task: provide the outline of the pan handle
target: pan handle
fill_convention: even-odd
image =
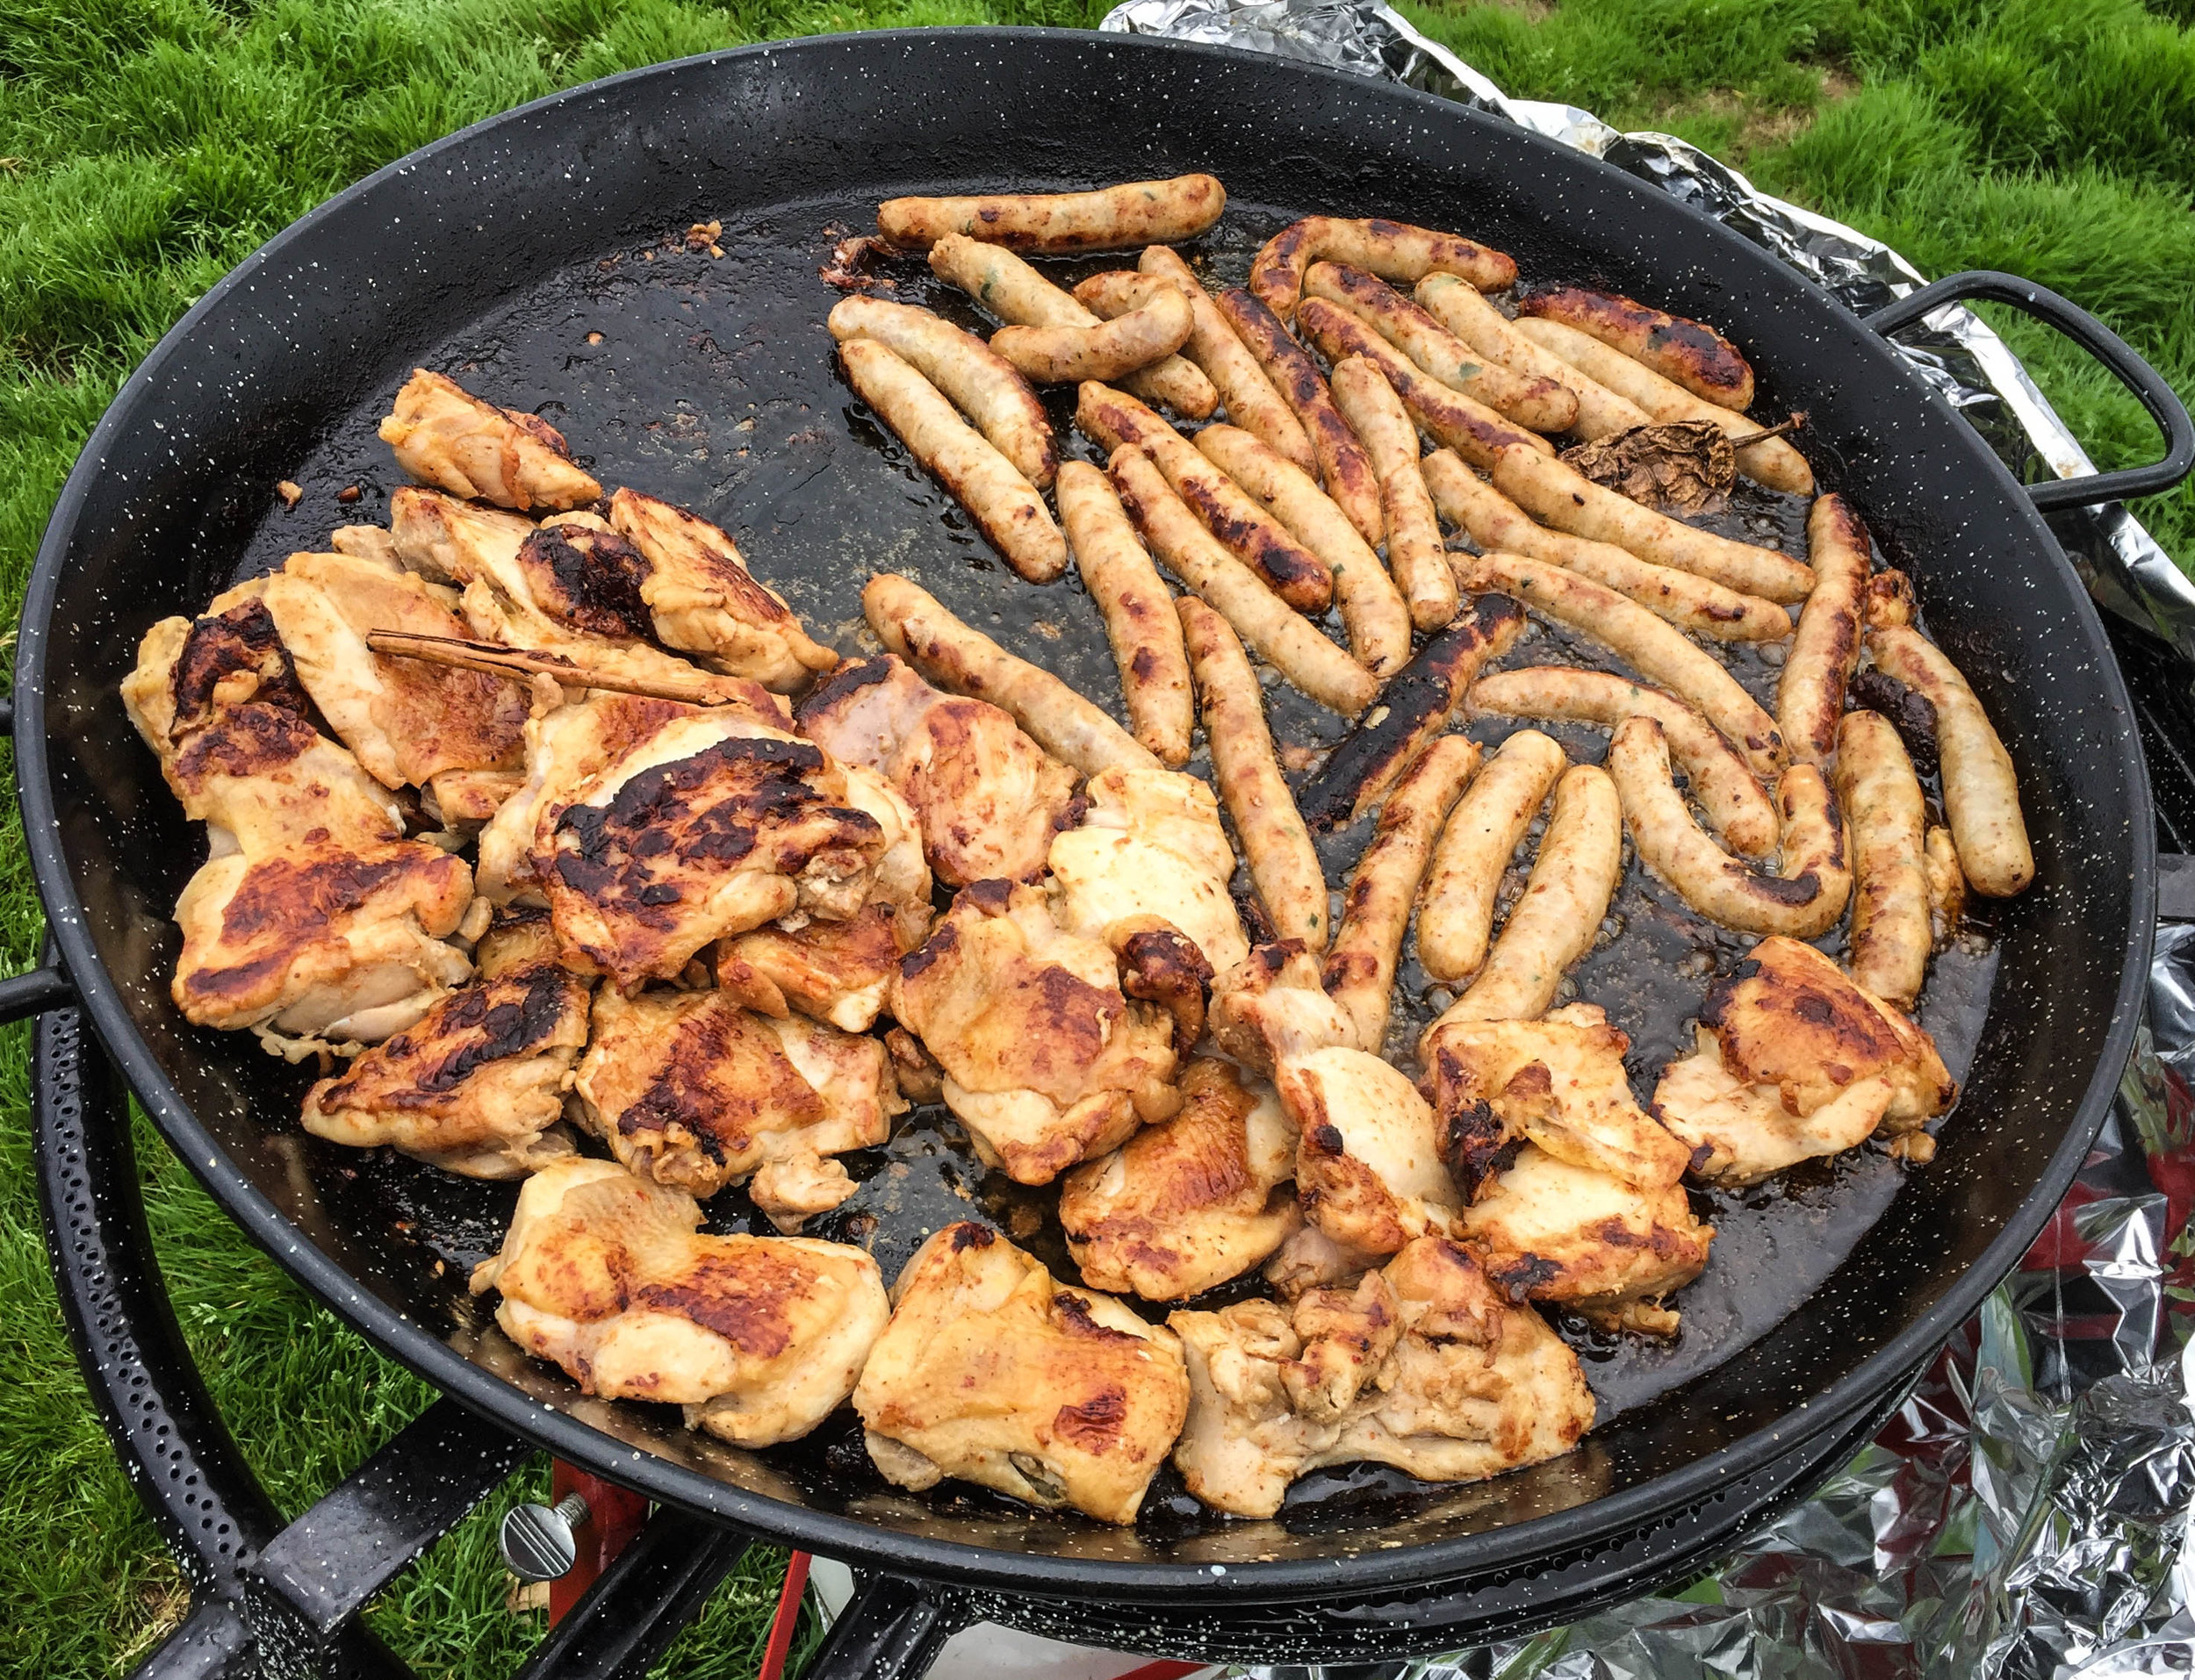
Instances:
[[[2058,294],[2011,274],[1977,269],[1947,276],[1866,316],[1866,324],[1885,338],[1913,325],[1942,305],[1970,298],[2008,304],[2054,327],[2105,365],[2141,403],[2165,434],[2166,452],[2163,459],[2147,466],[2044,482],[2026,486],[2034,506],[2045,513],[2124,500],[2168,491],[2195,470],[2195,424],[2185,405],[2152,366],[2099,319]]]

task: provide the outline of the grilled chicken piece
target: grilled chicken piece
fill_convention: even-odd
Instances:
[[[674,980],[694,954],[714,941],[796,914],[828,921],[849,918],[868,901],[889,839],[879,822],[851,801],[846,772],[812,743],[757,723],[740,707],[714,707],[671,717],[605,764],[558,813],[538,817],[533,838],[533,872],[543,883],[566,960],[592,965],[630,993],[650,980]]]
[[[1192,1388],[1189,1418],[1172,1459],[1199,1500],[1231,1514],[1269,1518],[1279,1511],[1290,1483],[1313,1468],[1362,1461],[1392,1465],[1426,1481],[1476,1481],[1568,1453],[1593,1423],[1594,1405],[1575,1356],[1530,1308],[1507,1306],[1460,1246],[1436,1237],[1421,1237],[1350,1290],[1314,1289],[1288,1309],[1270,1301],[1249,1301],[1213,1312],[1175,1311],[1168,1324],[1180,1337]]]
[[[1185,1418],[1189,1391],[1177,1339],[1108,1296],[1058,1286],[1040,1263],[982,1225],[963,1222],[939,1230],[910,1259],[894,1288],[892,1322],[876,1343],[853,1395],[873,1461],[890,1481],[918,1491],[954,1476],[1047,1508],[1070,1506],[1102,1521],[1129,1524]]]
[[[1155,916],[1190,938],[1215,972],[1233,968],[1249,952],[1228,887],[1237,865],[1209,786],[1194,777],[1163,770],[1115,766],[1090,779],[1085,789],[1088,808],[1081,826],[1060,834],[1049,846],[1048,865],[1060,887],[1061,922],[1071,931],[1101,938],[1120,922]]]
[[[1927,1033],[1845,975],[1831,958],[1803,942],[1779,937],[1761,940],[1734,978],[1717,983],[1702,1010],[1696,1053],[1666,1068],[1653,1105],[1673,1134],[1705,1153],[1697,1170],[1705,1180],[1731,1185],[1751,1184],[1808,1158],[1838,1153],[1877,1133],[1896,1138],[1949,1108],[1958,1091]]]
[[[568,508],[595,501],[602,492],[599,483],[574,464],[564,437],[539,416],[500,408],[475,397],[443,375],[418,368],[397,395],[392,413],[380,422],[378,432],[408,475],[463,498],[485,499],[507,508]]]
[[[626,488],[610,497],[608,518],[645,568],[637,588],[654,635],[666,646],[701,657],[713,669],[759,681],[774,689],[790,690],[804,685],[814,673],[828,671],[839,662],[837,654],[812,640],[784,599],[754,578],[729,535],[686,510]]]
[[[149,630],[123,691],[126,705],[189,817],[208,824],[209,858],[183,889],[175,913],[184,937],[170,992],[188,1019],[206,1026],[255,1029],[284,1054],[283,1040],[372,1043],[411,1025],[473,971],[468,957],[444,939],[457,931],[472,900],[471,872],[463,861],[431,845],[405,840],[401,812],[349,750],[320,735],[310,720],[313,711],[264,602],[247,595],[201,621],[168,620]]]
[[[776,1021],[742,1008],[720,991],[650,992],[629,999],[607,987],[594,1001],[591,1041],[575,1083],[579,1117],[630,1172],[705,1199],[769,1162],[818,1159],[885,1142],[891,1116],[903,1109],[882,1042],[796,1017]]]
[[[843,763],[879,771],[909,802],[919,822],[925,851],[939,880],[954,888],[987,879],[1033,880],[1043,872],[1055,832],[1080,820],[1073,771],[1046,754],[1004,711],[983,700],[943,695],[894,656],[844,664],[805,698],[798,708],[799,729]]]
[[[1607,1327],[1669,1336],[1679,1329],[1677,1312],[1658,1303],[1696,1277],[1707,1261],[1714,1229],[1696,1220],[1680,1186],[1644,1187],[1564,1160],[1527,1142],[1507,1168],[1497,1173],[1461,1217],[1461,1236],[1489,1277],[1513,1302],[1535,1301],[1561,1304]]]
[[[1322,989],[1320,964],[1296,941],[1259,946],[1213,987],[1212,1027],[1217,1043],[1238,1059],[1271,1072],[1281,1102],[1299,1132],[1295,1181],[1305,1214],[1324,1239],[1316,1264],[1294,1243],[1267,1275],[1284,1288],[1365,1268],[1421,1235],[1453,1231],[1459,1195],[1442,1160],[1435,1113],[1407,1076],[1382,1058],[1357,1049],[1350,1016]]]
[[[500,1253],[474,1269],[472,1292],[500,1291],[496,1321],[524,1351],[558,1364],[590,1395],[682,1404],[687,1423],[744,1447],[762,1447],[803,1436],[847,1397],[890,1313],[877,1266],[861,1249],[811,1239],[699,1233],[702,1209],[687,1194],[636,1178],[614,1163],[575,1158],[551,1165],[527,1180]]]
[[[574,1062],[587,1041],[589,984],[560,966],[546,917],[536,915],[492,928],[476,951],[479,977],[436,1003],[421,1021],[362,1054],[342,1076],[319,1081],[307,1095],[301,1117],[306,1131],[356,1148],[385,1145],[459,1175],[486,1179],[518,1178],[575,1152],[568,1130],[559,1124]]]
[[[1467,1195],[1473,1194],[1523,1138],[1563,1160],[1651,1188],[1677,1184],[1688,1167],[1692,1151],[1637,1105],[1623,1062],[1630,1042],[1594,1004],[1576,1003],[1551,1011],[1539,1021],[1456,1022],[1434,1029],[1423,1047],[1437,1114],[1443,1128],[1443,1154]]]
[[[943,1068],[942,1099],[969,1132],[981,1159],[1025,1184],[1048,1183],[1068,1167],[1124,1143],[1140,1124],[1167,1118],[1182,1101],[1171,1082],[1177,1064],[1175,1020],[1163,1006],[1124,994],[1117,958],[1105,944],[1062,930],[1042,888],[984,880],[963,889],[923,946],[905,959],[893,984],[891,1010]]]
[[[425,786],[446,772],[516,770],[522,762],[522,731],[529,708],[522,686],[493,674],[374,653],[364,638],[369,628],[462,639],[467,633],[454,592],[428,583],[394,562],[337,553],[294,553],[282,571],[262,581],[260,592],[306,691],[329,726],[368,772],[387,786]]]
[[[1058,1208],[1069,1246],[1084,1281],[1096,1287],[1154,1300],[1184,1300],[1236,1276],[1265,1260],[1302,1223],[1296,1199],[1286,1188],[1294,1174],[1297,1131],[1270,1090],[1246,1088],[1231,1064],[1208,1057],[1190,1063],[1178,1082],[1184,1107],[1174,1117],[1142,1131],[1113,1153],[1076,1168],[1064,1181]]]
[[[547,605],[536,595],[536,584],[555,579],[558,556],[575,544],[623,544],[594,515],[568,514],[538,528],[522,517],[473,506],[433,491],[407,485],[393,492],[390,500],[392,544],[399,561],[430,581],[457,585],[463,615],[473,637],[509,647],[537,650],[569,659],[587,671],[643,686],[648,692],[697,704],[743,706],[756,716],[781,727],[790,720],[785,704],[761,685],[746,678],[712,673],[653,644],[643,628],[618,629],[626,621],[617,614],[573,611],[572,622],[556,616],[555,606],[572,606],[565,594]],[[605,562],[595,580],[610,590],[609,566]]]

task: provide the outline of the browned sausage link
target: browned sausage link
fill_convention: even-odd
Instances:
[[[1569,287],[1551,287],[1535,291],[1519,299],[1519,312],[1551,319],[1588,334],[1630,355],[1706,400],[1741,412],[1751,406],[1753,392],[1753,372],[1736,347],[1712,327],[1638,303],[1621,295]]]
[[[1054,494],[1078,572],[1105,621],[1133,737],[1169,767],[1179,769],[1191,754],[1193,711],[1189,671],[1180,625],[1169,595],[1104,472],[1087,463],[1062,463]]]
[[[1314,263],[1306,276],[1306,295],[1325,298],[1357,314],[1429,376],[1536,432],[1550,433],[1568,430],[1578,417],[1578,398],[1560,383],[1540,375],[1517,373],[1472,348],[1423,308],[1373,276],[1344,264]]]
[[[1827,767],[1833,758],[1848,684],[1860,654],[1861,614],[1870,569],[1869,541],[1865,527],[1840,495],[1830,494],[1817,498],[1809,515],[1808,534],[1815,583],[1805,600],[1777,690],[1778,726],[1792,760]]]
[[[1854,884],[1846,968],[1855,982],[1900,1009],[1911,1011],[1923,987],[1932,942],[1929,885],[1925,859],[1925,805],[1920,785],[1892,724],[1877,714],[1859,710],[1843,717],[1839,731],[1834,785],[1851,836]]]
[[[1539,434],[1518,426],[1467,396],[1425,375],[1357,316],[1323,298],[1309,298],[1299,306],[1297,321],[1307,339],[1333,363],[1357,355],[1377,364],[1402,399],[1415,422],[1437,442],[1478,466],[1490,467],[1504,448],[1517,446],[1552,456],[1552,445]]]
[[[1316,474],[1318,464],[1307,433],[1252,354],[1205,291],[1186,262],[1166,245],[1152,245],[1143,251],[1137,264],[1142,273],[1172,280],[1189,297],[1196,323],[1184,353],[1204,371],[1218,391],[1231,422],[1259,438],[1304,472]]]
[[[1359,356],[1337,361],[1330,381],[1335,401],[1367,449],[1380,479],[1389,569],[1407,602],[1414,624],[1422,630],[1436,630],[1454,618],[1458,603],[1458,591],[1447,562],[1434,503],[1421,470],[1419,436],[1396,391],[1375,364]]]
[[[1020,373],[975,336],[918,307],[865,297],[848,297],[831,310],[826,326],[837,341],[860,335],[886,344],[938,387],[1039,490],[1050,486],[1058,463],[1051,427],[1041,400]]]
[[[1138,276],[1142,299],[1125,313],[1091,327],[1006,326],[994,333],[990,346],[1030,379],[1040,384],[1119,378],[1148,367],[1173,355],[1187,341],[1192,323],[1189,303],[1174,285]]]
[[[1436,270],[1457,274],[1484,291],[1503,291],[1515,283],[1516,265],[1508,255],[1464,237],[1384,219],[1309,217],[1285,227],[1265,244],[1253,262],[1249,289],[1285,320],[1292,317],[1300,298],[1305,275],[1312,263],[1322,258],[1355,267],[1391,281],[1415,282]]]
[[[1416,757],[1385,801],[1372,840],[1361,855],[1344,894],[1342,918],[1322,971],[1325,988],[1353,1020],[1357,1048],[1377,1055],[1385,1038],[1394,974],[1411,910],[1436,837],[1453,805],[1478,768],[1481,750],[1465,736],[1448,736],[1432,741]]]
[[[956,233],[1017,251],[1062,254],[1184,241],[1199,235],[1220,219],[1227,199],[1221,183],[1208,174],[1193,174],[1165,180],[1134,182],[1084,192],[894,198],[881,205],[878,214],[879,231],[892,245],[909,249],[927,248],[941,238]]]
[[[1306,431],[1318,460],[1323,487],[1369,545],[1378,548],[1385,539],[1378,484],[1370,459],[1334,404],[1330,392],[1314,362],[1270,311],[1248,291],[1233,287],[1216,295],[1215,304],[1264,370]]]

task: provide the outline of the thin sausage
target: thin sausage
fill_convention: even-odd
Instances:
[[[1707,718],[1744,757],[1750,768],[1765,781],[1774,778],[1783,763],[1782,747],[1773,721],[1718,661],[1654,615],[1605,586],[1544,562],[1498,552],[1474,556],[1456,554],[1459,580],[1466,589],[1498,589],[1609,648],[1642,676],[1668,689]]]
[[[1280,938],[1300,940],[1309,951],[1322,951],[1329,940],[1328,895],[1320,860],[1277,761],[1257,678],[1234,632],[1218,614],[1191,595],[1176,602],[1192,666],[1218,791],[1233,824],[1261,902]]]
[[[1782,856],[1780,873],[1767,876],[1728,854],[1696,823],[1672,779],[1669,750],[1660,725],[1650,716],[1632,716],[1616,729],[1606,761],[1641,860],[1700,915],[1738,931],[1809,939],[1829,930],[1841,915],[1852,887],[1843,832],[1823,773],[1812,765],[1796,765],[1786,770],[1776,789]]]
[[[1608,774],[1598,766],[1579,765],[1563,772],[1529,881],[1472,986],[1421,1036],[1451,1022],[1538,1018],[1552,1005],[1564,974],[1592,949],[1622,873],[1623,808]]]
[[[1143,273],[1173,280],[1189,297],[1196,323],[1184,353],[1205,372],[1217,390],[1230,422],[1255,434],[1306,474],[1317,472],[1317,458],[1300,421],[1183,259],[1166,245],[1153,245],[1142,251],[1138,266]]]
[[[1309,216],[1284,229],[1263,246],[1252,265],[1249,290],[1285,321],[1293,317],[1309,265],[1321,259],[1348,264],[1387,280],[1414,283],[1434,271],[1455,273],[1485,291],[1502,291],[1515,284],[1515,262],[1506,255],[1461,236],[1378,219],[1357,219]]]
[[[1033,381],[1046,384],[1119,379],[1171,355],[1186,342],[1193,322],[1188,301],[1173,284],[1137,276],[1144,291],[1141,300],[1123,314],[1090,327],[1006,326],[993,334],[990,347]]]
[[[1242,639],[1309,698],[1351,717],[1370,704],[1378,691],[1378,682],[1303,617],[1285,604],[1261,579],[1208,533],[1174,492],[1148,453],[1133,445],[1113,452],[1108,469],[1125,504],[1160,562],[1232,624]]]
[[[1321,262],[1310,268],[1306,279],[1306,294],[1328,300],[1358,316],[1426,373],[1529,429],[1544,433],[1568,431],[1577,419],[1577,398],[1564,386],[1542,376],[1519,374],[1475,351],[1413,300],[1364,270]]]
[[[1629,399],[1608,389],[1523,334],[1474,287],[1451,275],[1436,274],[1426,276],[1415,288],[1414,299],[1438,321],[1481,354],[1519,374],[1549,378],[1571,391],[1578,406],[1569,430],[1580,439],[1594,440],[1650,423],[1652,417]]]
[[[1606,343],[1705,400],[1740,413],[1752,406],[1754,374],[1744,356],[1726,337],[1704,324],[1642,305],[1623,295],[1556,286],[1535,291],[1519,300],[1520,314],[1555,320]]]
[[[1090,777],[1114,766],[1161,769],[1156,758],[1100,708],[1050,673],[1012,655],[955,617],[918,585],[895,574],[874,575],[861,593],[867,622],[889,650],[906,659],[935,683],[956,693],[988,700],[1010,714],[1043,750]]]
[[[1066,568],[1066,543],[1038,491],[998,449],[966,422],[939,390],[886,346],[868,338],[854,338],[840,343],[839,353],[850,382],[862,399],[969,513],[987,538],[1022,578],[1033,582],[1050,582]]]
[[[1871,564],[1868,533],[1842,497],[1829,493],[1814,502],[1808,522],[1810,557],[1817,581],[1803,605],[1796,634],[1778,683],[1777,713],[1780,729],[1792,760],[1827,768],[1833,757],[1848,685],[1859,657],[1862,614]]]
[[[1416,628],[1435,630],[1453,619],[1459,599],[1456,581],[1448,564],[1432,499],[1418,465],[1420,447],[1417,432],[1395,391],[1373,363],[1353,355],[1335,363],[1331,382],[1335,402],[1365,447],[1380,483],[1389,568],[1403,594]]]
[[[1964,913],[1965,880],[1954,839],[1948,829],[1940,826],[1927,828],[1924,846],[1924,865],[1928,892],[1932,948],[1938,951],[1947,947],[1955,937]]]
[[[1734,439],[1752,435],[1762,429],[1756,422],[1731,410],[1698,398],[1654,371],[1591,336],[1554,321],[1526,317],[1516,322],[1516,330],[1575,365],[1592,379],[1619,393],[1658,421],[1698,420],[1715,424]],[[1781,438],[1772,438],[1737,450],[1737,466],[1745,475],[1770,487],[1798,494],[1813,494],[1815,485],[1811,470],[1799,452]]]
[[[1964,873],[1975,890],[1990,897],[2010,897],[2022,891],[2033,879],[2034,865],[2011,758],[1979,701],[1961,673],[1940,650],[1909,627],[1891,627],[1869,632],[1866,642],[1875,667],[1918,693],[1934,706],[1944,804]]]
[[[1802,601],[1813,585],[1810,569],[1777,551],[1726,539],[1686,525],[1592,482],[1566,463],[1529,449],[1510,449],[1501,451],[1490,468],[1493,486],[1541,522],[1573,535],[1612,543],[1643,559],[1704,577],[1732,589],[1781,603]]]
[[[1412,627],[1407,606],[1393,578],[1339,506],[1320,489],[1314,478],[1251,433],[1227,425],[1213,425],[1198,433],[1194,446],[1264,507],[1330,569],[1334,596],[1357,662],[1382,678],[1400,669],[1410,659]]]
[[[878,208],[878,230],[889,243],[903,249],[926,248],[949,234],[968,235],[1010,249],[1055,255],[1117,248],[1154,241],[1169,243],[1198,237],[1220,219],[1227,198],[1221,182],[1208,174],[1191,174],[1169,179],[1127,183],[1094,190],[1063,193],[899,197],[886,201]]]
[[[1452,449],[1475,464],[1489,465],[1499,453],[1513,446],[1553,457],[1552,445],[1538,434],[1518,426],[1486,406],[1426,375],[1357,317],[1324,298],[1306,298],[1299,310],[1298,323],[1306,338],[1332,363],[1359,355],[1378,364],[1418,423],[1440,444]]]
[[[1078,571],[1105,621],[1133,735],[1163,764],[1177,770],[1190,757],[1194,718],[1187,655],[1171,597],[1103,471],[1087,463],[1068,462],[1062,464],[1054,494]]]
[[[1857,710],[1844,716],[1838,733],[1834,786],[1850,833],[1853,882],[1846,968],[1854,982],[1900,1009],[1910,1011],[1922,989],[1932,944],[1930,896],[1925,861],[1925,805],[1919,782],[1892,724],[1875,714]]]
[[[949,233],[932,246],[928,262],[935,274],[968,293],[989,312],[1011,325],[1037,327],[1096,327],[1101,324],[1096,315],[1007,249]],[[1126,377],[1125,384],[1140,395],[1196,420],[1208,417],[1217,405],[1217,393],[1201,372],[1177,353]]]
[[[1780,843],[1776,808],[1737,751],[1698,711],[1674,696],[1616,675],[1568,667],[1542,666],[1513,669],[1481,677],[1466,697],[1472,715],[1497,715],[1580,723],[1612,730],[1631,714],[1651,716],[1661,724],[1673,757],[1686,773],[1691,794],[1726,845],[1745,857],[1773,858]]]
[[[1343,511],[1366,543],[1376,548],[1385,540],[1377,477],[1362,447],[1341,415],[1314,362],[1272,312],[1248,291],[1234,287],[1218,293],[1213,302],[1263,370],[1304,427],[1311,442],[1325,492]]]
[[[1541,807],[1569,764],[1562,746],[1537,730],[1519,730],[1501,743],[1448,818],[1427,869],[1418,914],[1417,946],[1421,962],[1430,976],[1449,983],[1475,974],[1487,956],[1499,889],[1513,855]]]
[[[922,308],[866,297],[848,297],[833,307],[826,321],[835,341],[864,336],[886,345],[937,387],[1037,489],[1052,485],[1057,463],[1053,431],[1040,398],[1019,372],[981,340]]]
[[[1350,1016],[1357,1048],[1377,1055],[1385,1043],[1393,979],[1411,910],[1436,834],[1479,763],[1480,748],[1465,736],[1450,735],[1433,740],[1421,751],[1385,799],[1371,840],[1360,857],[1345,893],[1342,920],[1323,967],[1324,989]]]
[[[1793,633],[1789,614],[1775,603],[1728,588],[1690,573],[1646,562],[1616,546],[1551,530],[1537,523],[1446,449],[1432,451],[1421,463],[1422,476],[1441,516],[1465,531],[1481,550],[1501,549],[1558,564],[1608,586],[1681,628],[1719,640],[1777,641]]]

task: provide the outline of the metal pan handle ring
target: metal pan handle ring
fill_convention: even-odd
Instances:
[[[2026,486],[2034,506],[2047,513],[2168,492],[2195,470],[2195,424],[2186,406],[2151,365],[2099,319],[2058,294],[2019,276],[1997,271],[1973,270],[1948,276],[1866,316],[1866,324],[1885,338],[1917,323],[1938,308],[1960,300],[1982,299],[2007,304],[2054,327],[2103,363],[2135,395],[2165,434],[2166,454],[2148,466],[2044,482]]]

